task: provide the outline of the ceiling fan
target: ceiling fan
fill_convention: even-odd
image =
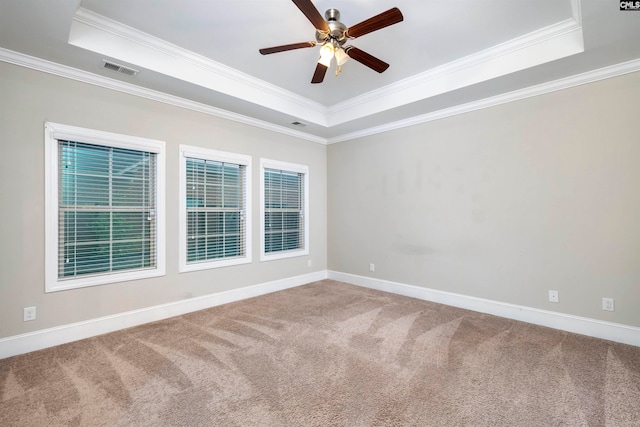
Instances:
[[[383,72],[389,67],[387,63],[351,45],[343,46],[347,41],[397,23],[403,21],[403,16],[400,10],[395,7],[347,28],[340,20],[340,12],[336,9],[330,9],[325,12],[325,19],[310,0],[291,0],[316,28],[315,41],[296,43],[260,49],[259,52],[264,55],[303,48],[310,48],[321,44],[320,58],[316,67],[311,83],[321,83],[332,61],[335,56],[338,68],[335,75],[341,71],[341,67],[350,57],[379,73]]]

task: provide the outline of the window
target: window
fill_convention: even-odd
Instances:
[[[251,157],[200,148],[180,145],[180,272],[228,266],[251,262],[251,228],[250,207]]]
[[[309,244],[308,233],[309,229],[308,206],[308,170],[307,166],[269,160],[261,159],[261,260],[265,261],[309,254]]]
[[[44,289],[48,292],[164,275],[164,142],[51,123],[45,123],[46,189],[46,282]]]

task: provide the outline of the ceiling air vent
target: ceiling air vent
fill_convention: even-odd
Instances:
[[[111,62],[107,61],[108,60],[103,60],[104,64],[104,68],[124,74],[131,76],[136,76],[139,71]]]
[[[304,123],[297,121],[295,121],[291,123],[292,125],[300,127],[304,127],[308,126]]]

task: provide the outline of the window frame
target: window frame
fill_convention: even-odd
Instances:
[[[309,255],[310,240],[309,213],[309,167],[305,165],[262,158],[260,160],[260,247],[261,245],[260,258],[261,262]],[[303,174],[304,178],[303,189],[303,216],[304,224],[303,228],[304,236],[304,247],[300,249],[266,253],[265,248],[266,233],[265,226],[265,169],[271,169],[294,173]]]
[[[179,273],[233,266],[252,263],[252,207],[251,203],[252,175],[252,156],[181,144],[179,148],[180,153],[179,178]],[[189,263],[187,259],[187,226],[186,185],[187,179],[186,168],[187,158],[196,158],[200,160],[209,160],[217,162],[231,163],[244,166],[245,172],[244,204],[245,208],[245,237],[244,241],[245,247],[245,255],[243,256],[208,260]]]
[[[49,122],[45,122],[44,130],[45,154],[45,293],[149,278],[162,276],[166,274],[165,182],[165,141],[156,140]],[[58,278],[59,232],[58,204],[59,200],[59,140],[91,144],[109,147],[150,152],[156,154],[156,189],[155,226],[156,232],[155,253],[156,267],[130,271],[114,272],[64,279]]]

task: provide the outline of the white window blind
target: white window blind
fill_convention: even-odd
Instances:
[[[231,266],[250,263],[252,259],[251,230],[251,156],[180,144],[180,173],[179,192],[180,202],[179,217],[180,221],[179,238],[179,272],[185,272]]]
[[[246,208],[245,204],[246,172],[246,166],[232,163],[194,158],[186,158],[186,200],[187,222],[187,263],[238,257],[246,256]]]
[[[155,268],[157,264],[156,255],[156,210],[156,167],[157,157],[156,153],[64,140],[58,140],[58,280],[94,275],[102,275],[125,271]]]
[[[305,185],[305,173],[268,168],[264,168],[264,254],[279,252],[300,250],[305,248]]]
[[[51,292],[163,276],[165,272],[165,143],[162,141],[54,123],[45,122],[45,292]]]

